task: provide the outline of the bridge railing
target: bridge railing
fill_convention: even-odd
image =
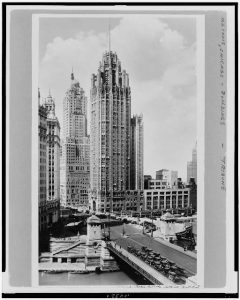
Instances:
[[[143,262],[138,262],[138,264],[136,263],[127,256],[122,253],[122,251],[127,251],[123,249],[121,250],[120,251],[121,247],[116,245],[115,248],[111,242],[110,241],[107,245],[109,249],[123,260],[130,265],[150,282],[155,285],[162,285],[163,283],[163,282],[159,280],[151,274],[144,269],[145,265]],[[164,284],[175,286],[175,284],[166,279],[164,279]],[[159,275],[161,274],[158,275],[161,277],[163,277]],[[119,250],[117,249],[118,247],[119,249]],[[142,264],[142,268],[141,266]]]

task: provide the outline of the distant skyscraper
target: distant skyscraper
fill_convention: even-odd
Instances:
[[[47,127],[46,160],[46,168],[47,166],[46,173],[46,196],[48,208],[48,224],[57,222],[60,214],[60,127],[58,119],[55,114],[55,102],[49,91],[49,96],[45,100],[44,106],[45,106],[47,114]]]
[[[197,142],[196,144],[192,151],[192,161],[187,162],[187,180],[188,184],[190,182],[190,178],[194,178],[195,180],[196,185],[197,183]]]
[[[80,86],[79,82],[74,79],[74,75],[72,72],[71,77],[71,85],[66,93],[63,104],[63,137],[61,151],[61,200],[63,205],[68,206],[80,207],[84,209],[88,208],[88,197],[90,173],[90,163],[89,150],[90,152],[89,138],[87,135],[87,98],[84,91]]]
[[[91,144],[91,204],[93,210],[104,211],[109,211],[123,208],[125,199],[125,191],[130,189],[130,131],[131,109],[131,92],[129,84],[129,77],[125,70],[122,70],[121,63],[116,54],[111,51],[104,53],[102,61],[99,66],[97,73],[92,75],[91,86],[91,132],[90,136]]]
[[[130,137],[131,141],[131,151],[130,164],[131,174],[130,178],[131,190],[143,190],[144,186],[143,164],[143,118],[142,114],[140,115],[134,115],[131,119],[131,133]]]

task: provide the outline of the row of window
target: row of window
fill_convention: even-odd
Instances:
[[[187,194],[189,193],[189,190],[181,191],[183,190],[173,191],[174,190],[168,191],[167,190],[163,192],[146,192],[146,195],[158,195],[158,194],[162,195],[166,195],[167,193],[167,195],[174,194],[172,195],[177,194],[184,194],[182,193]]]
[[[46,144],[44,144],[40,143],[40,149],[45,150],[46,148]]]
[[[80,193],[81,194],[86,194],[89,192],[87,190],[77,189],[74,190],[73,188],[71,191],[72,194],[76,193],[76,194]],[[68,190],[67,188],[67,194],[71,193],[70,192],[69,188]]]
[[[179,197],[174,196],[170,197],[172,196],[157,196],[151,197],[147,196],[147,200],[153,200],[151,199],[155,200],[159,200],[158,199],[162,200],[166,199],[167,200],[171,199],[175,200],[177,199],[182,200],[183,198],[183,196],[177,196]],[[189,196],[188,195],[184,195],[184,199],[188,199]]]
[[[146,209],[150,209],[154,208],[152,209],[170,208],[183,207],[187,207],[189,203],[187,202],[189,201],[179,201],[178,203],[176,202],[171,202],[173,203],[167,202],[155,203],[151,204],[153,203],[147,203],[146,205]]]
[[[82,166],[78,166],[74,168],[73,166],[69,166],[69,171],[81,171],[79,170],[84,171],[89,171],[90,169],[91,168],[87,166],[87,167]]]
[[[150,185],[167,185],[167,182],[150,182]]]

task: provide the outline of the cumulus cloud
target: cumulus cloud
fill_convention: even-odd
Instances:
[[[154,175],[156,169],[165,168],[178,170],[181,176],[186,177],[186,162],[190,159],[191,149],[195,142],[196,138],[196,43],[190,45],[182,33],[172,29],[162,20],[156,17],[132,16],[123,17],[119,24],[111,30],[111,50],[116,51],[124,69],[130,74],[130,83],[132,90],[132,113],[138,113],[143,112],[144,117],[145,135],[144,151],[145,155],[145,172]],[[39,85],[44,94],[50,88],[56,100],[58,117],[62,122],[62,103],[66,89],[69,88],[71,68],[74,68],[75,77],[79,80],[81,85],[85,90],[88,97],[90,89],[90,75],[96,72],[103,53],[108,48],[108,40],[107,33],[88,31],[80,32],[71,38],[64,39],[60,36],[56,36],[47,46],[45,54],[40,62],[39,75]]]

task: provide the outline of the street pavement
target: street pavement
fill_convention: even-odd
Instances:
[[[169,246],[164,243],[161,243],[161,241],[155,240],[147,235],[143,234],[141,229],[137,228],[135,225],[129,224],[124,224],[124,230],[123,225],[111,227],[111,240],[117,242],[117,244],[127,250],[127,246],[134,246],[139,249],[143,246],[145,246],[152,250],[161,254],[161,255],[174,262],[179,266],[183,268],[193,275],[197,274],[197,262],[196,258],[192,257]],[[122,237],[123,230],[128,237]]]

